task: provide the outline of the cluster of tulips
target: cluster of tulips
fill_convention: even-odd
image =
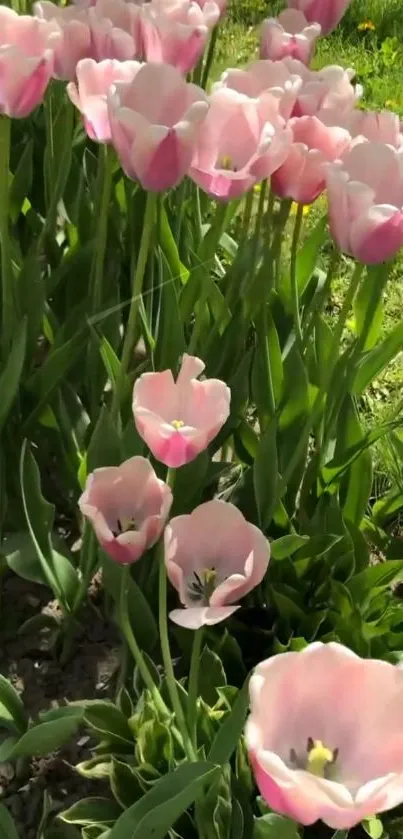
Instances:
[[[244,69],[230,69],[205,93],[210,60],[201,58],[225,9],[225,0],[95,0],[59,7],[46,0],[35,4],[33,16],[22,16],[0,6],[0,110],[5,118],[26,118],[42,100],[51,77],[68,82],[68,95],[81,114],[88,137],[101,144],[113,144],[124,172],[151,193],[174,188],[187,176],[218,202],[242,197],[258,183],[271,179],[273,194],[304,205],[312,203],[327,189],[331,233],[339,249],[370,265],[391,259],[403,243],[403,149],[398,116],[390,112],[372,113],[357,109],[361,90],[353,84],[354,72],[334,65],[315,72],[308,67],[317,38],[337,26],[349,0],[292,0],[278,18],[265,20],[261,32],[261,58]],[[387,663],[362,659],[338,644],[311,643],[304,651],[276,655],[258,666],[250,681],[251,712],[245,736],[257,784],[269,806],[305,825],[321,819],[333,828],[347,828],[403,801],[403,671]],[[155,458],[169,468],[166,482],[158,478],[148,458],[134,457],[119,466],[94,470],[79,501],[82,514],[90,520],[102,548],[119,564],[130,566],[163,537],[166,573],[183,606],[170,614],[173,621],[192,630],[224,620],[239,608],[238,601],[262,581],[270,560],[267,538],[231,504],[215,499],[169,521],[174,472],[205,450],[229,417],[230,391],[223,381],[199,378],[205,366],[200,359],[186,354],[176,383],[170,371],[142,374],[134,386],[133,411],[136,428]]]
[[[261,58],[242,70],[227,70],[207,95],[203,88],[187,80],[186,73],[200,79],[200,64],[206,43],[224,10],[224,0],[152,0],[146,3],[121,0],[98,0],[61,8],[45,0],[34,5],[35,17],[20,16],[4,6],[0,10],[1,71],[2,75],[1,112],[12,117],[26,117],[41,101],[51,76],[68,81],[68,95],[82,114],[88,137],[100,143],[113,143],[125,173],[149,191],[160,192],[176,186],[188,175],[209,196],[224,202],[242,196],[256,184],[270,178],[274,195],[309,205],[327,188],[331,232],[340,250],[369,265],[391,259],[403,243],[403,186],[400,120],[391,112],[374,113],[357,110],[360,88],[353,84],[354,72],[334,65],[315,72],[307,67],[317,38],[337,26],[348,1],[291,0],[278,19],[266,19],[261,30]]]

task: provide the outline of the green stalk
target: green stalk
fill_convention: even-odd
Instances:
[[[340,252],[333,246],[325,282],[319,294],[313,296],[309,304],[306,309],[305,314],[307,324],[304,331],[303,349],[305,350],[307,345],[317,317],[322,311],[323,306],[327,298],[331,288],[333,277],[340,261]]]
[[[94,254],[92,268],[92,313],[98,313],[102,303],[104,264],[107,240],[108,216],[112,185],[112,179],[114,159],[112,148],[106,145],[100,145],[98,157],[98,178],[97,205],[95,208],[97,218]]]
[[[11,120],[5,116],[0,116],[0,228],[1,262],[2,306],[2,333],[1,338],[3,350],[7,352],[14,327],[14,292],[9,230],[9,167],[11,124]]]
[[[215,26],[211,36],[207,54],[203,72],[201,82],[201,88],[206,89],[207,84],[213,62],[214,58],[215,48],[218,36],[218,26]]]
[[[193,761],[196,759],[196,753],[189,736],[184,713],[176,683],[170,648],[168,630],[167,601],[167,580],[163,547],[161,544],[158,549],[159,559],[159,628],[161,649],[168,690],[175,716],[177,726],[181,734],[183,740],[183,744],[188,760]]]
[[[263,360],[270,412],[271,417],[274,417],[276,410],[275,398],[274,391],[268,342],[267,338],[268,334],[267,307],[264,305],[261,312],[257,315],[255,324],[258,342],[261,346],[261,350],[263,354]],[[264,433],[266,424],[264,418],[260,417],[259,420],[261,433]]]
[[[204,627],[201,627],[195,632],[192,649],[188,686],[188,726],[194,747],[197,749],[197,703],[198,687],[199,667],[203,641]]]
[[[128,321],[124,340],[120,370],[113,396],[111,411],[112,418],[116,419],[119,413],[124,392],[126,379],[135,342],[136,334],[136,327],[145,272],[149,253],[155,215],[157,197],[156,193],[148,192],[143,227],[138,257],[133,278],[131,302]]]
[[[124,636],[135,661],[146,688],[149,690],[155,706],[159,713],[166,717],[169,712],[153,679],[147,666],[146,662],[134,636],[130,622],[128,606],[128,591],[130,575],[130,565],[125,565],[122,568],[119,603],[119,622]]]
[[[350,282],[338,320],[334,332],[329,357],[327,373],[322,383],[312,408],[311,414],[307,421],[292,455],[282,477],[287,485],[303,453],[308,441],[311,430],[316,424],[319,418],[324,398],[328,390],[337,360],[339,352],[340,342],[347,318],[357,292],[364,266],[360,264],[357,264]]]
[[[297,272],[297,254],[303,218],[303,204],[298,204],[293,233],[291,249],[290,279],[293,313],[296,341],[302,355],[303,338],[302,333],[299,304],[299,296]]]

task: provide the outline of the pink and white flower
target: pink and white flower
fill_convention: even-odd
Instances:
[[[321,33],[321,26],[317,23],[309,24],[302,12],[296,9],[284,9],[277,18],[268,18],[262,23],[260,34],[260,55],[262,59],[280,60],[289,56],[298,60],[308,65],[313,55],[316,41]]]

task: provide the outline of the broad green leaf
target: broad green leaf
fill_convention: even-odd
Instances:
[[[388,335],[384,340],[365,355],[355,375],[352,385],[353,394],[360,395],[367,387],[403,349],[403,323],[399,323]]]
[[[226,685],[226,678],[222,663],[218,655],[211,650],[207,645],[205,645],[200,658],[198,688],[197,695],[201,697],[207,704],[213,707],[217,700],[217,689]]]
[[[371,839],[381,839],[384,833],[382,821],[378,817],[374,817],[363,820],[362,826],[365,831],[370,838]]]
[[[9,812],[3,804],[0,804],[0,839],[19,839],[19,835],[13,820]]]
[[[372,457],[370,449],[366,448],[361,453],[350,465],[343,477],[340,489],[340,494],[344,518],[359,527],[367,508],[372,488],[373,474]],[[342,459],[343,450],[347,451],[353,446],[363,442],[364,436],[359,419],[356,405],[350,396],[346,394],[340,411],[337,429],[337,440],[335,452],[335,457]]]
[[[283,370],[284,374],[282,399],[283,409],[280,415],[279,424],[281,431],[283,431],[298,421],[304,420],[309,413],[310,409],[309,386],[306,368],[295,345],[288,354],[283,364]]]
[[[170,270],[171,277],[175,280],[179,279],[184,285],[189,277],[189,272],[182,263],[179,255],[178,248],[171,230],[166,212],[164,207],[161,208],[160,229],[160,234],[159,243]]]
[[[272,813],[268,813],[255,819],[253,828],[252,839],[299,839],[298,827],[296,823],[285,817]]]
[[[383,314],[383,291],[389,272],[389,264],[384,264],[368,267],[366,276],[362,282],[354,301],[354,307],[355,331],[357,336],[364,341],[363,351],[372,349],[379,339],[382,330]],[[365,339],[364,330],[366,335]]]
[[[132,733],[125,716],[113,703],[100,700],[94,700],[89,702],[85,703],[85,718],[88,724],[96,731],[107,739],[120,743],[128,744],[129,746],[133,744],[133,738]]]
[[[110,839],[158,839],[163,839],[182,813],[186,811],[209,784],[217,777],[220,769],[209,762],[196,762],[182,764],[173,772],[158,780],[150,791],[124,813],[120,817],[112,829],[110,835]]]
[[[296,268],[299,295],[302,296],[316,267],[320,251],[327,237],[327,217],[325,214],[318,222],[312,231],[305,240],[298,252]]]
[[[71,740],[75,734],[83,716],[81,714],[74,715],[48,722],[40,723],[27,730],[14,746],[7,760],[14,759],[21,757],[35,757],[46,755],[53,751],[57,750]]]
[[[28,140],[26,140],[11,184],[9,200],[10,204],[10,212],[13,222],[16,222],[25,199],[29,195],[32,184],[33,172],[33,153],[34,143],[32,137]]]
[[[376,502],[372,508],[372,513],[375,523],[380,526],[384,525],[387,520],[392,517],[403,508],[403,493],[399,486],[393,486],[389,491]]]
[[[98,797],[90,797],[78,801],[69,808],[61,813],[59,817],[65,822],[79,825],[102,824],[100,825],[114,824],[121,814],[121,809],[117,803],[112,800]]]
[[[143,650],[152,654],[158,640],[158,631],[155,619],[152,611],[144,595],[132,577],[129,578],[129,593],[128,597],[130,621],[135,636],[138,643]],[[114,562],[105,554],[102,554],[103,581],[106,591],[112,596],[116,604],[119,600],[120,584],[122,568]]]
[[[4,367],[0,374],[0,391],[1,395],[0,408],[0,431],[4,424],[18,392],[25,356],[27,333],[27,319],[25,316],[20,324],[14,337],[10,352]]]
[[[179,358],[185,349],[185,339],[179,310],[177,290],[177,281],[172,274],[164,255],[160,253],[159,258],[160,271],[159,275],[161,279],[159,294],[158,328],[156,336],[155,354],[154,354],[156,370],[170,369],[175,371],[178,365]]]
[[[305,544],[309,542],[309,536],[300,536],[297,534],[290,534],[271,542],[270,546],[272,558],[276,560],[282,560],[293,555],[293,554]]]
[[[219,729],[214,739],[207,759],[213,764],[222,765],[229,761],[238,743],[243,731],[249,702],[249,695],[248,693],[249,681],[248,677],[238,694],[231,711],[221,724]]]
[[[27,388],[35,396],[36,406],[26,423],[27,427],[41,413],[53,392],[64,380],[73,366],[80,360],[88,342],[88,329],[81,329],[62,345],[51,350],[44,363],[30,378],[27,383]]]
[[[95,468],[118,465],[121,463],[121,446],[118,434],[107,407],[103,406],[100,412],[97,423],[91,437],[86,457],[86,467],[88,473],[92,472]]]
[[[259,517],[260,526],[264,531],[269,525],[277,502],[278,486],[278,467],[276,437],[276,421],[272,420],[260,441],[258,452],[253,465],[253,479],[255,496]]]
[[[15,725],[15,728],[21,733],[26,730],[28,722],[27,716],[25,712],[24,705],[18,693],[12,685],[4,676],[0,674],[0,702],[7,710]]]
[[[26,532],[19,532],[8,535],[2,545],[1,552],[5,558],[9,568],[22,578],[38,584],[46,585],[48,581],[44,573],[30,534]]]
[[[403,560],[390,560],[374,565],[370,566],[354,576],[348,581],[347,586],[355,601],[360,603],[373,589],[390,585],[403,577]]]

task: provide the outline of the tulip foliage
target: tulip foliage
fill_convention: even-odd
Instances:
[[[214,76],[214,50],[225,18],[226,0],[97,0],[65,5],[40,0],[28,15],[0,6],[0,248],[1,252],[0,421],[0,522],[4,568],[50,588],[64,618],[55,628],[55,652],[67,666],[75,652],[75,634],[93,575],[102,578],[106,615],[120,630],[124,655],[115,701],[83,699],[30,720],[15,690],[0,678],[0,718],[13,733],[0,747],[0,762],[46,753],[66,742],[84,723],[99,740],[90,759],[76,767],[82,777],[109,781],[110,798],[83,799],[60,815],[57,836],[90,839],[251,839],[315,837],[319,820],[339,839],[360,823],[374,839],[384,830],[377,816],[403,803],[403,676],[399,665],[403,612],[395,585],[403,575],[403,545],[388,522],[403,506],[400,488],[392,487],[383,501],[374,503],[373,468],[375,443],[388,437],[401,458],[401,403],[371,426],[361,412],[367,390],[402,350],[403,322],[386,334],[382,326],[382,303],[396,256],[403,245],[403,146],[398,115],[365,111],[360,106],[361,89],[349,67],[310,67],[317,40],[335,29],[348,5],[347,0],[291,0],[277,18],[266,18],[260,33],[260,57]],[[0,835],[16,836],[0,809]],[[391,837],[398,813],[383,817]]]

